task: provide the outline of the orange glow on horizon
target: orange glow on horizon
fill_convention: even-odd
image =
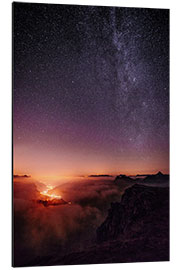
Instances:
[[[29,177],[28,178],[33,180],[37,180],[42,182],[47,185],[47,188],[49,186],[48,183],[56,183],[60,182],[64,183],[70,181],[74,181],[82,179],[90,179],[89,176],[92,175],[109,175],[113,176],[109,179],[114,179],[117,175],[124,174],[128,176],[142,175],[149,174],[155,174],[159,171],[160,171],[164,174],[169,174],[169,170],[167,169],[160,169],[159,168],[152,170],[130,171],[123,171],[109,173],[100,171],[101,172],[92,172],[88,174],[84,175],[68,175],[70,176],[64,175],[40,175],[32,175]],[[53,186],[54,187],[50,188],[40,193],[43,195],[45,195],[49,196],[50,195],[46,193],[53,188],[55,187]],[[19,172],[17,172],[13,174],[22,176],[26,173]]]
[[[59,149],[51,148],[51,145],[42,147],[36,145],[14,144],[14,174],[19,175],[31,175],[32,179],[40,181],[47,184],[49,182],[53,183],[71,181],[82,178],[86,178],[90,175],[110,175],[115,176],[121,174],[131,175],[142,174],[154,174],[159,171],[169,174],[169,157],[167,153],[161,152],[150,154],[148,152],[147,157],[142,156],[139,152],[130,152],[130,150],[121,156],[115,152],[110,156],[108,151],[105,149],[101,152],[96,153],[95,151],[91,151],[87,152],[83,149],[65,148]]]

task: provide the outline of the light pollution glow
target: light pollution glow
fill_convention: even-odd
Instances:
[[[57,152],[53,153],[49,150],[41,150],[33,147],[29,148],[25,146],[18,145],[14,147],[14,174],[22,175],[25,174],[31,175],[33,178],[40,179],[46,182],[48,181],[53,182],[58,180],[63,181],[74,180],[78,177],[83,175],[85,177],[92,174],[108,174],[112,175],[125,174],[130,175],[143,174],[154,173],[160,170],[165,173],[169,173],[167,168],[168,160],[166,160],[161,156],[153,156],[148,159],[132,158],[122,156],[110,159],[108,153],[100,153],[99,155],[89,154],[86,158],[81,151],[73,153],[73,151],[67,152]]]

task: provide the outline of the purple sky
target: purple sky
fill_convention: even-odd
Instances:
[[[81,6],[14,3],[14,121],[14,169],[16,174],[29,174],[33,176],[54,179],[92,174],[120,174],[153,173],[157,171],[169,172],[169,11],[160,9],[148,9]]]

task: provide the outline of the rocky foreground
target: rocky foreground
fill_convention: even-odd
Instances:
[[[97,229],[97,243],[94,245],[80,252],[73,252],[65,256],[58,254],[55,256],[43,257],[39,257],[28,265],[63,265],[99,263],[112,263],[135,262],[162,261],[169,261],[169,187],[153,187],[136,184],[126,190],[120,203],[112,203],[106,219]]]
[[[147,237],[148,239],[158,237],[160,242],[162,238],[163,239],[168,239],[169,228],[168,218],[169,220],[169,188],[156,187],[152,187],[141,185],[136,184],[132,187],[127,189],[124,194],[120,203],[112,203],[107,217],[103,224],[97,229],[97,239],[99,243],[106,241],[116,239],[125,239],[123,240],[131,239]]]

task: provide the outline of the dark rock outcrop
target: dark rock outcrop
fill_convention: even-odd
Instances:
[[[62,205],[69,204],[67,202],[62,199],[58,199],[46,200],[41,199],[36,201],[41,204],[42,204],[46,207],[51,206]]]
[[[150,187],[136,184],[132,187],[127,189],[124,194],[120,203],[112,203],[109,211],[108,216],[104,222],[97,230],[97,238],[98,242],[101,242],[119,238],[124,239],[134,237],[149,237],[157,235],[159,237],[165,238],[164,237],[168,238],[169,226],[169,188],[154,187]]]

